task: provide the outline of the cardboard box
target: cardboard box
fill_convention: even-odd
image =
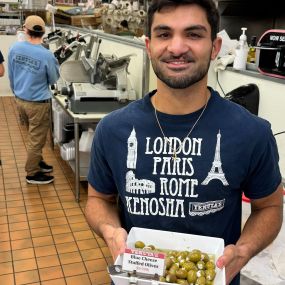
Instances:
[[[127,248],[135,248],[134,244],[137,241],[143,241],[147,245],[151,244],[159,248],[168,250],[180,250],[178,251],[198,249],[208,254],[215,256],[215,260],[222,255],[224,248],[224,240],[220,238],[178,233],[174,232],[163,231],[141,228],[133,227],[129,233],[127,241]],[[117,275],[110,275],[115,285],[130,285],[130,278],[125,273]],[[225,269],[220,270],[217,267],[216,272],[216,276],[214,281],[214,285],[225,285]],[[153,282],[148,280],[138,278],[137,285],[152,285]],[[123,261],[123,257],[122,255],[117,258],[114,265],[122,265]],[[158,282],[155,284],[168,285],[172,283]]]

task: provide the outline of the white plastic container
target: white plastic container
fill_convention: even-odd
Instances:
[[[84,152],[91,152],[91,149],[94,136],[94,130],[92,128],[88,128],[88,130],[87,131],[83,131],[80,138],[79,143],[79,151]]]
[[[238,45],[236,49],[235,50],[235,56],[233,66],[234,69],[240,70],[244,70],[246,69],[247,57],[249,49],[248,46],[247,41],[247,37],[245,33],[245,30],[246,32],[247,28],[241,28],[242,32],[241,36],[240,36]]]
[[[187,234],[172,232],[156,230],[141,228],[133,227],[130,231],[127,240],[127,247],[131,248],[135,248],[134,243],[140,240],[147,244],[151,244],[162,249],[177,250],[181,251],[186,250],[200,249],[202,251],[215,256],[215,260],[223,254],[224,246],[224,239],[204,236]],[[125,274],[111,275],[111,278],[115,285],[130,285],[130,276],[129,278],[126,272]],[[225,276],[225,269],[216,269],[216,276],[214,282],[215,285],[226,285]],[[152,280],[140,279],[139,277],[138,280],[137,285],[153,285]],[[115,265],[122,265],[123,261],[123,255],[121,255],[115,260]],[[165,285],[169,285],[170,283],[155,281],[155,284]]]
[[[60,146],[60,153],[62,158],[66,161],[74,160],[75,158],[75,143],[73,139],[72,141],[71,141]]]

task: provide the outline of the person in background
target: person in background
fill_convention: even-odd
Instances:
[[[4,63],[4,58],[1,51],[0,52],[0,77],[4,76],[5,70],[4,65],[3,61]]]
[[[138,227],[223,238],[226,244],[223,255],[216,259],[217,268],[226,268],[226,284],[239,285],[239,272],[249,260],[273,241],[281,228],[283,216],[283,197],[280,172],[278,164],[279,157],[276,144],[269,122],[252,114],[244,108],[220,96],[218,92],[207,86],[207,75],[211,59],[215,59],[221,47],[221,40],[217,35],[219,24],[219,15],[213,0],[153,0],[149,7],[148,14],[148,34],[146,38],[146,48],[157,78],[157,89],[138,100],[109,114],[99,122],[93,141],[88,179],[89,185],[85,215],[90,225],[98,235],[104,238],[114,259],[125,250],[128,231],[133,227]],[[241,232],[241,205],[243,191],[251,201],[251,214]],[[107,143],[112,140],[112,147]]]
[[[16,103],[21,117],[28,123],[27,154],[27,160],[25,165],[25,169],[27,173],[26,179],[27,183],[34,184],[47,184],[53,181],[55,177],[45,174],[53,171],[53,167],[45,163],[42,156],[42,150],[45,144],[50,125],[50,120],[51,96],[50,85],[55,84],[59,77],[59,66],[57,61],[52,52],[42,46],[42,38],[45,32],[45,23],[41,17],[35,15],[31,15],[26,18],[24,25],[24,31],[26,35],[26,41],[17,42],[10,47],[8,55],[8,72],[11,88],[15,96]]]

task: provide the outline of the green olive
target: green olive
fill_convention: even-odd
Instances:
[[[178,270],[177,268],[176,274],[177,278],[182,279],[186,279],[187,277],[188,272],[184,269],[180,268]]]
[[[155,246],[153,245],[148,245],[143,248],[150,250],[155,250]]]
[[[176,264],[172,264],[168,271],[170,275],[171,274],[176,275],[176,272],[179,268],[180,267]]]
[[[196,271],[191,269],[191,270],[188,271],[187,278],[188,283],[195,283],[197,279],[197,276]]]
[[[166,278],[164,276],[160,276],[159,279],[160,282],[166,282]]]
[[[165,259],[165,265],[166,269],[169,269],[173,264],[173,262],[171,258],[167,257]]]
[[[188,254],[187,252],[180,252],[177,257],[178,260],[181,260],[186,258]]]
[[[199,270],[196,272],[197,276],[198,277],[204,276],[202,277],[204,277],[205,275],[205,271],[203,270]]]
[[[198,269],[203,270],[204,270],[206,266],[205,267],[205,262],[201,260],[196,263]]]
[[[184,262],[182,266],[182,268],[183,268],[188,271],[192,269],[197,271],[198,269],[194,262],[188,261],[189,262]]]
[[[209,261],[210,259],[207,253],[202,252],[201,255],[201,260],[205,262],[205,263]]]
[[[182,279],[177,279],[176,283],[177,283],[181,285],[189,285],[187,281],[188,280]]]
[[[193,252],[197,253],[200,253],[201,255],[201,250],[197,249],[194,249],[190,252],[195,253]]]
[[[175,250],[172,250],[168,252],[168,255],[171,256],[178,257],[176,256],[180,253],[179,252]]]
[[[196,281],[195,285],[206,285],[206,278],[203,276],[199,277],[198,277]]]
[[[176,275],[174,274],[169,274],[164,278],[166,278],[166,282],[171,283],[176,283],[177,279]]]
[[[205,276],[207,280],[212,281],[213,281],[216,275],[216,273],[214,269],[208,269],[206,270],[205,271]]]
[[[145,245],[142,241],[136,241],[135,244],[135,248],[139,248],[142,249],[146,246]]]
[[[201,252],[195,251],[191,251],[193,252],[190,252],[189,256],[189,260],[196,263],[201,260]]]
[[[215,267],[216,267],[214,262],[212,261],[208,261],[208,263],[207,261],[205,265],[206,269],[215,269]]]

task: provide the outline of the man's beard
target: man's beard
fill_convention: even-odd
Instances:
[[[171,88],[176,89],[183,89],[189,87],[204,78],[208,72],[209,67],[210,63],[210,58],[209,60],[201,65],[198,69],[193,72],[190,72],[193,74],[185,75],[180,76],[182,75],[173,76],[171,77],[164,73],[162,67],[161,69],[155,60],[151,60],[154,72],[158,78],[168,86]]]

